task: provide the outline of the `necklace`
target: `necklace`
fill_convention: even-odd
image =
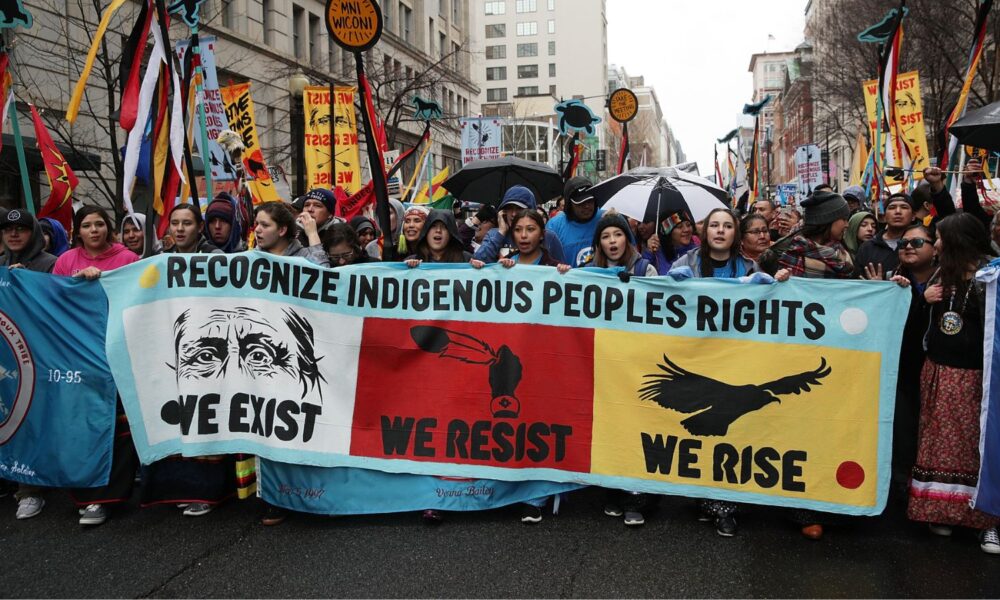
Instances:
[[[952,336],[958,334],[962,330],[964,323],[961,315],[966,309],[973,285],[971,281],[967,288],[961,309],[957,312],[953,310],[955,296],[954,291],[951,295],[948,310],[940,317],[939,327],[943,334]]]

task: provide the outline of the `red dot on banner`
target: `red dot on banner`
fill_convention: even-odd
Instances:
[[[836,477],[838,484],[847,489],[855,489],[861,486],[865,478],[865,473],[863,467],[856,462],[852,461],[844,461],[837,467]]]

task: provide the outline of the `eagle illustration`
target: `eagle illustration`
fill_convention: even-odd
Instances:
[[[812,391],[810,385],[822,385],[820,380],[833,372],[823,357],[817,369],[785,377],[759,385],[730,385],[686,370],[676,365],[664,353],[663,363],[657,366],[664,372],[644,375],[647,380],[639,390],[640,398],[655,402],[664,408],[687,414],[696,413],[680,422],[689,433],[698,436],[724,436],[733,422],[750,412],[758,410],[771,402],[781,402],[776,396]]]

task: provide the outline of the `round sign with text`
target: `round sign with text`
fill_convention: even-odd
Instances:
[[[383,18],[378,4],[373,0],[327,0],[327,26],[329,32],[339,46],[352,52],[361,52],[369,49],[377,43],[381,35],[383,27]]]
[[[629,89],[621,88],[614,91],[610,96],[608,104],[609,113],[614,120],[623,123],[630,121],[637,115],[638,109],[638,100],[636,95]]]

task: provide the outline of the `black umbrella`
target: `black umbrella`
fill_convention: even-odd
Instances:
[[[703,219],[713,208],[727,208],[728,198],[726,192],[709,181],[696,175],[670,167],[660,168],[642,168],[634,169],[600,183],[587,191],[595,196],[598,205],[606,209],[614,209],[623,214],[643,222],[654,222],[661,214],[685,210],[693,215],[695,221]]]
[[[563,190],[563,182],[558,172],[548,165],[515,157],[505,157],[493,160],[476,160],[469,163],[442,184],[451,194],[464,201],[498,205],[506,191],[514,185],[523,185],[532,190],[538,202],[542,203],[560,195]]]
[[[962,144],[992,151],[1000,151],[1000,101],[995,103],[969,111],[952,125],[949,130]]]

